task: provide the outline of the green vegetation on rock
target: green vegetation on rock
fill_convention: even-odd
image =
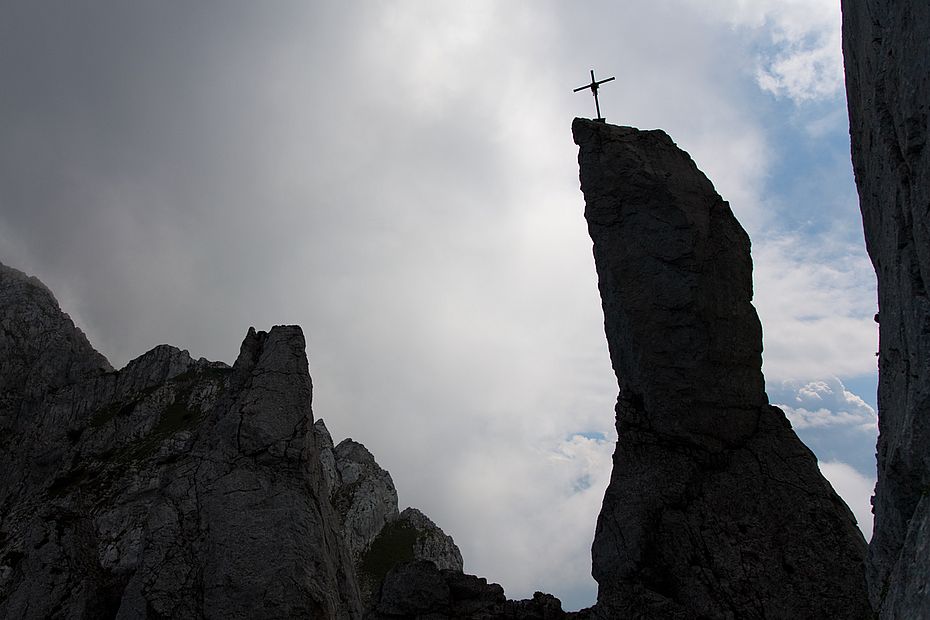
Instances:
[[[417,529],[404,523],[395,521],[386,524],[361,558],[359,569],[360,576],[377,585],[397,562],[414,560],[414,549],[418,536]]]

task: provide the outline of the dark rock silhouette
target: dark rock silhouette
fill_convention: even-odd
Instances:
[[[234,366],[191,358],[187,351],[161,344],[116,373],[60,309],[52,293],[36,279],[0,264],[0,424],[0,472],[0,618],[325,618],[361,618],[380,594],[382,580],[399,561],[429,578],[441,574],[459,601],[448,610],[476,609],[513,618],[535,618],[538,609],[562,613],[558,599],[542,594],[539,603],[505,601],[501,587],[462,573],[463,559],[454,541],[423,513],[411,507],[399,513],[393,480],[362,444],[348,439],[335,446],[322,420],[314,421],[310,406],[312,391],[302,331],[296,326],[276,326],[266,333],[249,329]],[[388,610],[399,585],[396,579],[386,587]]]
[[[781,410],[768,405],[761,368],[762,331],[753,305],[749,238],[708,180],[666,134],[576,119],[572,127],[579,154],[580,175],[605,318],[605,328],[612,362],[620,387],[616,413],[618,437],[611,480],[605,496],[592,549],[593,573],[599,585],[597,610],[600,617],[711,618],[867,618],[871,615],[864,584],[865,543],[848,508],[820,474],[814,455],[798,440]]]
[[[300,328],[276,327],[268,333],[249,330],[234,367],[190,358],[187,352],[161,345],[115,373],[73,325],[44,286],[16,271],[3,267],[0,305],[5,331],[3,362],[12,368],[4,377],[25,377],[3,385],[4,450],[0,456],[4,478],[0,493],[0,618],[312,617],[357,618],[361,611],[349,556],[328,500],[324,500],[322,472],[312,432],[311,386]]]
[[[883,618],[930,618],[930,425],[930,238],[930,150],[927,146],[930,105],[930,4],[924,1],[892,0],[843,1],[843,42],[853,161],[867,248],[877,275],[880,318],[878,479],[873,503],[874,533],[869,549],[868,576],[871,599]]]
[[[563,612],[560,601],[551,595],[536,592],[532,599],[516,601],[506,599],[503,588],[499,584],[488,583],[486,579],[464,574],[458,571],[439,569],[434,563],[426,561],[410,561],[395,565],[383,581],[378,600],[374,607],[366,616],[366,620],[382,620],[460,618],[489,619],[554,620],[585,617],[579,614]]]

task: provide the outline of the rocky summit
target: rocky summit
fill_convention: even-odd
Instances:
[[[923,0],[843,0],[843,38],[853,166],[857,183],[867,248],[877,275],[880,335],[878,407],[879,411],[878,476],[873,504],[874,534],[869,548],[868,577],[871,599],[883,618],[930,618],[930,393],[930,149],[927,144],[930,109],[930,4]]]
[[[661,131],[644,131],[576,118],[572,130],[579,149],[580,178],[598,278],[610,355],[620,388],[616,411],[617,441],[612,474],[598,521],[592,550],[593,574],[599,585],[597,612],[601,617],[694,618],[868,618],[871,614],[864,583],[865,543],[848,508],[820,473],[814,456],[796,437],[782,411],[768,404],[761,371],[762,331],[753,305],[749,239],[731,211],[689,156]]]

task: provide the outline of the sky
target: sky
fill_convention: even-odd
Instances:
[[[820,0],[441,1],[427,0],[332,2],[5,0],[0,9],[0,261],[43,279],[95,346],[118,368],[162,342],[232,364],[247,328],[299,323],[307,336],[316,417],[324,418],[336,441],[350,436],[366,445],[393,477],[402,503],[426,511],[460,546],[467,571],[502,584],[512,599],[551,591],[571,610],[594,603],[597,587],[590,575],[590,544],[611,465],[617,384],[610,365],[570,126],[573,118],[595,116],[590,92],[572,93],[591,78],[617,77],[599,89],[600,109],[610,123],[666,130],[710,178],[750,234],[753,245],[755,303],[764,327],[764,369],[770,401],[781,405],[869,537],[871,530],[869,499],[875,479],[876,299],[874,274],[865,251],[851,167],[840,46],[839,2]]]

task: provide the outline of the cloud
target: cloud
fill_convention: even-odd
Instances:
[[[873,320],[877,305],[873,270],[861,247],[823,237],[811,239],[793,233],[755,241],[753,249],[755,303],[764,327],[764,368],[767,378],[773,382],[800,377],[836,376],[853,376],[876,372],[877,328]]]
[[[855,426],[863,430],[870,431],[877,427],[877,421],[873,416],[859,415],[845,411],[837,411],[826,409],[810,410],[802,408],[795,408],[779,403],[775,405],[782,408],[795,429],[814,427],[843,426]]]
[[[853,427],[867,432],[872,435],[877,431],[877,416],[875,410],[857,395],[847,390],[836,376],[821,380],[811,381],[804,383],[793,380],[784,380],[780,386],[768,389],[774,398],[780,399],[775,404],[784,410],[794,429],[819,428],[840,426]]]
[[[822,38],[816,38],[812,44],[804,40],[796,41],[777,41],[783,49],[758,70],[757,78],[760,88],[776,95],[789,97],[798,102],[827,98],[836,96],[842,86],[842,68],[838,34]]]
[[[834,98],[843,91],[843,63],[841,49],[841,16],[839,3],[832,0],[723,0],[707,5],[707,10],[718,18],[728,20],[733,26],[751,30],[758,39],[755,55],[755,79],[760,88],[779,97],[786,97],[797,103]]]
[[[593,540],[595,521],[588,516],[598,512],[609,478],[615,437],[606,441],[574,435],[564,440],[551,439],[538,442],[535,447],[523,442],[512,444],[508,451],[497,450],[493,440],[487,452],[476,451],[460,470],[461,474],[453,482],[459,491],[448,499],[455,508],[469,513],[465,541],[466,568],[494,580],[506,575],[508,595],[524,598],[539,590],[558,592],[569,606],[594,600],[595,585],[590,576],[591,569],[590,546]],[[500,544],[501,538],[509,542],[505,545]]]
[[[853,467],[862,475],[870,475],[874,478],[876,468],[875,447],[878,433],[877,416],[873,407],[834,376],[801,380],[767,381],[767,391],[771,402],[783,410],[799,438],[825,462],[840,461]],[[864,390],[875,389],[876,376],[864,376],[859,378],[846,380]]]
[[[822,473],[851,509],[866,540],[870,540],[872,535],[873,521],[871,507],[871,501],[876,481],[874,477],[867,477],[849,465],[838,461],[818,462],[818,464]]]

